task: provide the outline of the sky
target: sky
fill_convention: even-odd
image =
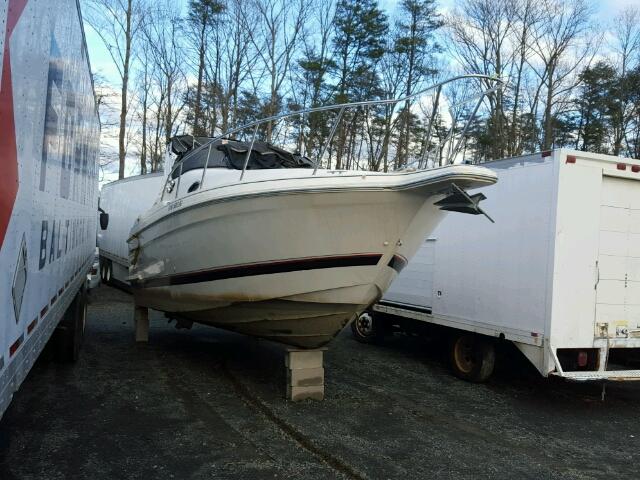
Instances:
[[[86,26],[86,31],[87,41],[93,72],[98,73],[105,77],[108,81],[118,83],[118,75],[106,49],[97,34],[92,30],[90,26]],[[593,0],[599,10],[597,16],[601,19],[603,23],[612,21],[615,16],[625,7],[629,5],[636,5],[640,8],[640,0]],[[399,0],[380,0],[381,7],[390,13],[394,10]],[[438,3],[442,10],[449,10],[455,7],[456,0],[440,0]],[[177,0],[176,3],[182,3],[186,9],[187,0]]]
[[[101,76],[108,83],[112,84],[115,88],[119,88],[120,80],[117,71],[106,48],[96,33],[89,25],[85,23],[85,30],[90,60],[93,72]],[[596,21],[603,26],[613,21],[616,15],[626,7],[632,5],[640,6],[640,0],[592,0],[597,8]],[[392,17],[395,9],[400,0],[379,0],[380,6]],[[117,139],[112,136],[102,134],[102,148],[117,150]],[[440,0],[438,4],[442,13],[452,10],[460,0]],[[127,169],[126,176],[134,174],[135,162],[126,162],[132,164]],[[116,174],[110,171],[102,181],[115,180]],[[181,4],[186,11],[187,0],[175,0],[176,4]],[[103,133],[105,128],[103,125]]]

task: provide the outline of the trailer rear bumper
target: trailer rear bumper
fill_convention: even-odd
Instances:
[[[620,382],[625,381],[640,381],[640,370],[610,370],[608,371],[582,371],[560,372],[550,372],[550,375],[552,375],[560,377],[570,381],[580,382],[597,381],[616,381]]]

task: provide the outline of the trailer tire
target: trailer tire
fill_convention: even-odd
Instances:
[[[56,359],[61,362],[70,363],[75,363],[78,359],[83,341],[86,324],[87,308],[87,298],[86,285],[83,283],[82,287],[77,293],[69,306],[54,333],[55,337]]]
[[[451,364],[455,375],[461,379],[473,382],[484,382],[492,375],[495,365],[495,345],[491,340],[479,335],[463,333],[456,336],[452,339],[451,346]]]
[[[112,261],[107,259],[105,259],[105,275],[104,284],[108,285],[111,283],[112,277]]]
[[[107,261],[103,256],[99,257],[99,270],[101,284],[106,282],[106,267]]]
[[[351,327],[352,333],[357,341],[368,344],[381,342],[384,339],[386,332],[384,325],[379,315],[374,312],[367,310],[356,317],[351,323]]]

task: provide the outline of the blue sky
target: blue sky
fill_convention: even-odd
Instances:
[[[108,81],[117,85],[119,82],[117,72],[111,61],[108,52],[95,32],[88,26],[86,26],[86,32],[88,48],[93,71],[104,76]],[[593,0],[598,9],[598,15],[601,19],[603,24],[612,21],[615,16],[627,5],[636,5],[640,8],[640,0]],[[380,5],[391,14],[399,0],[380,0]],[[456,4],[456,0],[441,0],[439,4],[443,10],[451,9]],[[187,4],[186,0],[176,0],[177,3]]]
[[[93,72],[99,75],[116,90],[120,88],[120,78],[106,48],[96,33],[87,24],[85,29],[89,53]],[[640,0],[592,0],[597,8],[596,21],[604,28],[613,21],[614,17],[625,7],[629,5],[640,5]],[[117,150],[117,141],[114,128],[106,126],[104,122],[107,121],[103,112],[103,132],[100,149],[104,152],[110,152],[109,156],[114,157]],[[400,0],[379,0],[381,7],[388,12],[389,16],[393,18],[396,5]],[[112,180],[117,177],[117,165],[113,163],[105,167],[103,182]],[[441,12],[447,12],[453,8],[460,0],[440,0],[439,4]],[[128,157],[126,171],[127,176],[137,173],[137,161],[132,157]],[[183,10],[186,10],[187,0],[174,0],[176,4],[182,5]],[[116,115],[118,106],[114,106],[114,111],[106,115]],[[109,120],[114,122],[114,117]]]

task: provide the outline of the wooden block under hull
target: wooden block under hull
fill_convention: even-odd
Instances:
[[[308,399],[322,401],[324,398],[324,385],[320,386],[288,386],[287,391],[287,398],[292,401],[299,401]]]

